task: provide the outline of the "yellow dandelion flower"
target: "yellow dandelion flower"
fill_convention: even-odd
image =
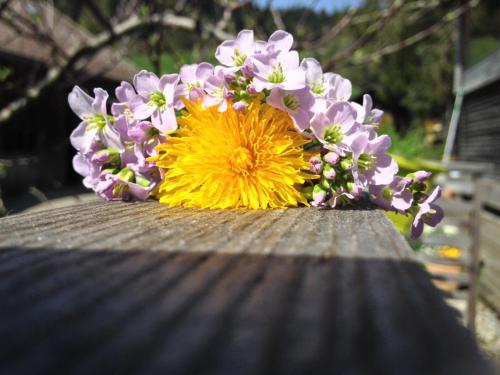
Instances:
[[[200,105],[189,101],[185,101],[187,111],[179,119],[179,129],[169,137],[167,143],[157,146],[158,155],[150,159],[156,162],[157,166],[164,169],[164,178],[159,187],[158,194],[160,202],[173,206],[205,208],[231,208],[242,207],[255,209],[292,207],[301,204],[308,205],[307,201],[298,189],[308,179],[318,177],[308,173],[308,153],[301,147],[309,141],[297,132],[287,114],[264,104],[258,98],[244,111],[235,111],[231,106],[224,112],[219,112],[216,107],[205,109]]]

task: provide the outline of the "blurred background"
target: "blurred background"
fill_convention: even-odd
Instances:
[[[137,70],[146,69],[161,74],[177,72],[183,64],[205,61],[215,63],[214,52],[220,41],[233,38],[240,29],[253,29],[259,39],[266,39],[276,29],[285,29],[295,36],[295,47],[302,56],[312,56],[321,62],[324,71],[331,71],[349,78],[353,84],[353,99],[359,101],[364,93],[370,93],[377,107],[385,111],[381,131],[393,138],[392,153],[404,171],[430,169],[445,188],[447,218],[439,229],[426,232],[421,242],[411,244],[435,278],[436,284],[448,294],[450,301],[470,313],[479,279],[481,300],[478,312],[478,333],[487,350],[495,357],[500,357],[500,327],[497,317],[500,307],[500,251],[496,234],[500,229],[500,190],[498,180],[500,168],[500,4],[498,0],[258,0],[250,1],[218,0],[47,0],[0,0],[0,216],[96,199],[82,188],[80,177],[72,169],[71,162],[74,152],[69,143],[69,135],[79,121],[67,106],[67,94],[76,83],[90,92],[94,87],[102,87],[114,95],[114,89],[122,80],[131,81]],[[390,217],[403,233],[409,224],[400,214]]]

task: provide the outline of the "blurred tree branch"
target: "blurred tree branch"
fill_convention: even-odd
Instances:
[[[471,0],[465,5],[459,7],[445,14],[438,22],[423,30],[422,30],[411,36],[394,44],[388,45],[374,52],[364,56],[352,59],[350,62],[342,65],[350,65],[348,64],[356,65],[363,64],[375,61],[386,55],[398,52],[399,51],[415,44],[436,33],[451,22],[457,19],[467,8],[476,6],[479,2],[479,0]]]
[[[192,31],[196,30],[198,22],[195,18],[183,16],[168,11],[161,14],[156,13],[146,16],[132,15],[123,21],[114,25],[109,23],[104,31],[90,38],[85,42],[68,51],[61,61],[48,69],[44,77],[25,89],[24,93],[18,98],[4,106],[0,111],[0,125],[7,122],[18,112],[25,108],[31,101],[35,100],[46,90],[53,85],[77,64],[80,60],[94,55],[103,49],[132,34],[152,27],[157,28],[182,29]],[[241,6],[242,2],[228,2],[221,19],[216,25],[206,21],[201,24],[202,29],[207,33],[213,35],[220,40],[224,40],[232,36],[223,29],[227,27],[232,12]],[[99,14],[99,9],[93,6],[91,10],[94,15]],[[106,18],[98,16],[104,22]],[[6,19],[2,17],[3,22]]]
[[[4,10],[8,7],[10,0],[0,0],[0,16],[2,15]]]
[[[380,32],[386,25],[388,21],[398,13],[402,8],[404,4],[404,0],[394,0],[394,1],[386,13],[375,23],[369,26],[364,34],[363,34],[356,40],[347,47],[335,54],[331,59],[331,60],[324,64],[324,70],[331,70],[335,66],[337,62],[341,60],[349,57],[357,50],[365,45],[374,38],[376,34]]]

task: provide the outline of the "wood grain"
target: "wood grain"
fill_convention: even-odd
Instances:
[[[490,367],[481,357],[472,336],[460,324],[421,266],[413,260],[411,250],[381,212],[376,210],[335,210],[301,209],[259,211],[233,210],[191,210],[165,207],[155,203],[109,203],[100,202],[3,218],[0,224],[0,374],[53,373],[231,374],[490,374]]]

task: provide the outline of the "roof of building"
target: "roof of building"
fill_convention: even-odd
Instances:
[[[30,30],[27,22],[22,20],[36,18],[39,28],[50,38],[59,50],[69,51],[78,45],[85,43],[94,36],[90,33],[83,29],[70,18],[45,1],[14,0],[9,3],[9,9],[19,15],[10,20],[14,27],[7,24],[4,20],[0,20],[0,53],[6,54],[44,63],[48,65],[52,64],[55,57],[54,48],[50,41],[44,41]],[[124,58],[110,48],[105,48],[90,59],[83,68],[86,73],[95,76],[102,76],[115,81],[130,80],[137,70],[133,65],[123,60]],[[15,29],[22,30],[22,34]]]
[[[463,90],[465,94],[472,92],[498,80],[500,80],[500,48],[493,53],[476,64],[467,69],[464,74]]]

